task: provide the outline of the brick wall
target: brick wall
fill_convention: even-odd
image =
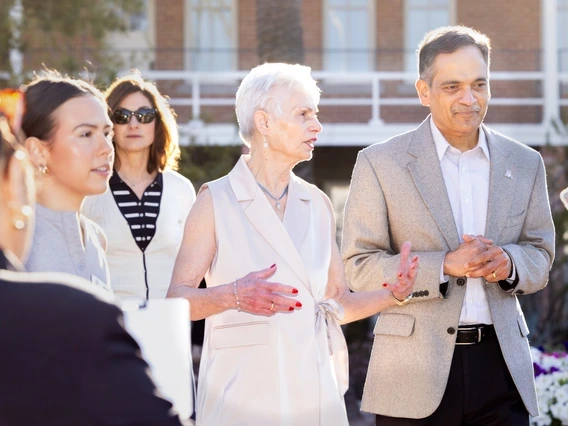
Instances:
[[[321,70],[323,66],[321,51],[323,43],[323,21],[324,17],[322,0],[304,0],[302,6],[302,16],[303,38],[305,53],[305,64],[311,67],[315,70]]]
[[[404,46],[404,0],[395,0],[383,1],[377,0],[375,4],[376,14],[376,47],[377,51],[376,62],[376,69],[379,71],[401,71],[403,67],[404,56],[403,52]]]
[[[155,68],[161,70],[175,70],[184,69],[184,22],[185,14],[184,1],[180,0],[161,0],[155,9],[156,29],[156,44],[157,48]]]
[[[238,0],[237,10],[238,34],[238,46],[239,51],[238,66],[238,70],[247,70],[259,64],[259,61],[257,53],[257,35],[256,12],[256,0]]]
[[[475,2],[456,1],[456,21],[475,28],[491,37],[493,46],[492,71],[540,70],[541,17],[540,2],[535,0],[517,0],[514,7],[502,2],[491,0],[479,0]],[[375,26],[376,69],[382,71],[402,71],[404,64],[404,0],[375,0]],[[156,31],[158,54],[156,65],[158,69],[183,69],[183,56],[180,52],[183,47],[183,0],[162,0],[156,10]],[[322,69],[323,27],[323,0],[303,0],[302,15],[305,55],[305,63],[315,70]],[[256,36],[256,0],[237,0],[237,44],[239,51],[238,68],[246,70],[258,64]],[[416,106],[393,106],[381,108],[381,118],[386,122],[419,122],[427,115],[428,109],[420,106],[412,82],[394,81],[381,84],[381,94],[388,97],[408,97],[416,99]],[[541,107],[505,106],[490,105],[486,121],[490,123],[502,121],[532,123],[540,121],[542,112]],[[320,117],[324,122],[367,122],[371,116],[371,107],[326,107],[321,108]],[[539,84],[528,81],[511,83],[494,80],[492,84],[493,97],[540,97],[542,89]],[[209,120],[221,122],[230,122],[234,119],[230,108],[203,109]],[[174,97],[177,91],[187,93],[188,87],[182,82],[170,82],[160,87]],[[180,115],[184,119],[189,118],[190,109],[186,107]],[[323,96],[333,96],[328,90]]]

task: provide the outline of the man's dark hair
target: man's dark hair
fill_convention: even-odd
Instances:
[[[474,46],[478,48],[482,54],[488,67],[490,64],[490,53],[491,49],[490,40],[487,36],[471,28],[463,26],[448,26],[438,28],[427,33],[419,45],[417,51],[417,55],[419,78],[424,81],[430,86],[432,82],[433,74],[433,65],[436,58],[439,54],[450,54],[463,47]]]

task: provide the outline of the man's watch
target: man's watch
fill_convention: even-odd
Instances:
[[[398,306],[402,306],[408,303],[413,297],[413,293],[410,293],[407,297],[402,300],[397,299],[394,295],[392,291],[390,293],[392,298]]]

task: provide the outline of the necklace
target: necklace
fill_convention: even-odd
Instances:
[[[139,181],[135,183],[133,182],[129,179],[125,179],[124,176],[120,176],[119,174],[119,177],[131,187],[135,187],[143,183],[148,183],[149,181],[154,179],[155,178],[151,175],[147,176],[143,178]]]
[[[259,186],[263,191],[266,194],[271,198],[276,201],[276,208],[279,210],[281,207],[280,200],[286,195],[288,191],[289,186],[288,184],[282,194],[278,197],[276,197],[270,193],[267,189],[257,182]]]

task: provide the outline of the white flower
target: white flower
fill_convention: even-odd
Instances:
[[[564,425],[568,425],[568,358],[567,354],[551,354],[545,353],[535,348],[531,348],[531,353],[534,363],[538,365],[537,371],[540,373],[535,380],[535,384],[537,392],[540,415],[531,419],[531,426],[546,426],[551,425],[554,420],[559,421]]]

